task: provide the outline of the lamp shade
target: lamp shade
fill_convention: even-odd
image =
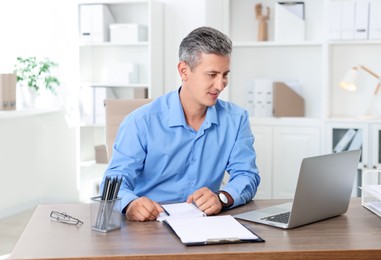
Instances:
[[[357,90],[358,71],[359,70],[355,67],[354,67],[347,71],[344,77],[340,82],[339,85],[344,89],[348,91],[352,91],[352,92]]]
[[[375,90],[374,90],[371,101],[369,102],[369,106],[366,112],[362,117],[368,118],[381,117],[380,113],[377,112],[377,108],[375,106],[377,102],[376,99],[378,93],[381,88],[381,80],[380,76],[372,71],[368,68],[364,66],[360,65],[360,66],[353,67],[347,71],[343,79],[339,82],[339,86],[348,91],[352,91],[353,92],[357,90],[359,85],[369,85],[369,82],[372,82],[372,84],[376,84]],[[367,78],[363,77],[359,75],[360,70],[364,71]]]

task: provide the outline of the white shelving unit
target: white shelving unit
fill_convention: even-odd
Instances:
[[[78,5],[79,22],[78,29],[79,35],[80,93],[82,124],[80,128],[80,149],[81,173],[94,172],[94,176],[99,176],[99,172],[105,169],[104,165],[95,165],[95,146],[105,144],[104,111],[103,102],[104,98],[154,98],[162,95],[164,90],[163,85],[163,24],[163,5],[160,1],[148,0],[79,0]],[[146,29],[147,34],[145,39],[118,41],[111,41],[109,25],[107,19],[103,20],[106,36],[103,41],[93,41],[81,36],[81,17],[84,13],[82,6],[86,8],[94,5],[102,5],[108,10],[112,17],[111,24],[116,24],[120,27],[132,24]],[[126,66],[133,66],[135,73],[128,79],[123,77],[127,75]],[[102,16],[92,14],[92,19],[97,18],[91,24],[102,22]]]
[[[381,40],[328,40],[329,0],[320,1],[308,0],[303,1],[305,10],[305,41],[274,41],[274,9],[276,0],[262,1],[243,0],[237,1],[232,0],[206,1],[207,10],[219,12],[225,19],[208,20],[208,23],[220,29],[229,35],[233,42],[233,49],[231,71],[227,96],[229,100],[243,107],[247,107],[247,99],[246,86],[255,79],[264,79],[281,80],[294,79],[300,83],[305,103],[305,118],[265,118],[251,117],[251,123],[256,139],[257,161],[262,177],[262,183],[257,196],[263,198],[286,198],[293,194],[293,185],[296,181],[301,158],[332,151],[333,136],[337,134],[338,129],[364,128],[363,153],[359,169],[363,167],[380,167],[380,128],[379,121],[358,119],[365,112],[373,91],[364,89],[355,93],[348,92],[338,87],[338,83],[350,67],[364,65],[379,74],[381,73],[381,61],[378,53],[381,53]],[[257,41],[258,22],[255,17],[255,7],[256,3],[261,3],[265,12],[266,6],[270,7],[270,19],[268,23],[268,41],[262,42]],[[309,137],[303,141],[295,139],[298,135]],[[296,157],[282,160],[282,155],[286,158],[292,153]],[[292,131],[282,131],[286,128]],[[360,175],[358,182],[362,183]],[[219,17],[214,14],[210,17]]]
[[[80,36],[80,86],[91,86],[95,88],[101,88],[106,87],[112,89],[116,92],[117,97],[126,98],[126,94],[123,91],[139,88],[146,88],[148,91],[148,97],[157,97],[163,93],[163,73],[162,69],[163,55],[163,7],[161,3],[153,0],[83,0],[79,2],[79,14],[81,17],[81,6],[88,5],[105,5],[110,12],[114,20],[112,23],[121,25],[126,24],[135,24],[146,28],[147,34],[146,40],[133,42],[112,42],[108,40],[100,42],[82,42]],[[137,78],[132,82],[120,83],[121,80],[113,79],[112,71],[116,71],[117,67],[119,63],[131,63],[135,65],[137,69]],[[104,34],[110,34],[110,30],[106,30]],[[81,32],[81,25],[79,25],[79,32]]]

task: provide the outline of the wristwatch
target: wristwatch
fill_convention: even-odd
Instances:
[[[221,191],[217,191],[216,193],[221,203],[223,208],[225,208],[230,207],[233,203],[231,199],[229,197],[231,196],[226,193],[227,192]]]

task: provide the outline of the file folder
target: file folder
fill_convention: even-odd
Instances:
[[[274,82],[273,87],[273,115],[276,117],[303,117],[305,113],[305,108],[304,99],[299,94],[286,84],[282,82]]]

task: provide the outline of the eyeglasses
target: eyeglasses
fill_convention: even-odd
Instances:
[[[51,211],[50,216],[52,218],[60,222],[73,225],[82,225],[83,223],[82,221],[78,219],[66,214],[67,213],[55,211]]]

